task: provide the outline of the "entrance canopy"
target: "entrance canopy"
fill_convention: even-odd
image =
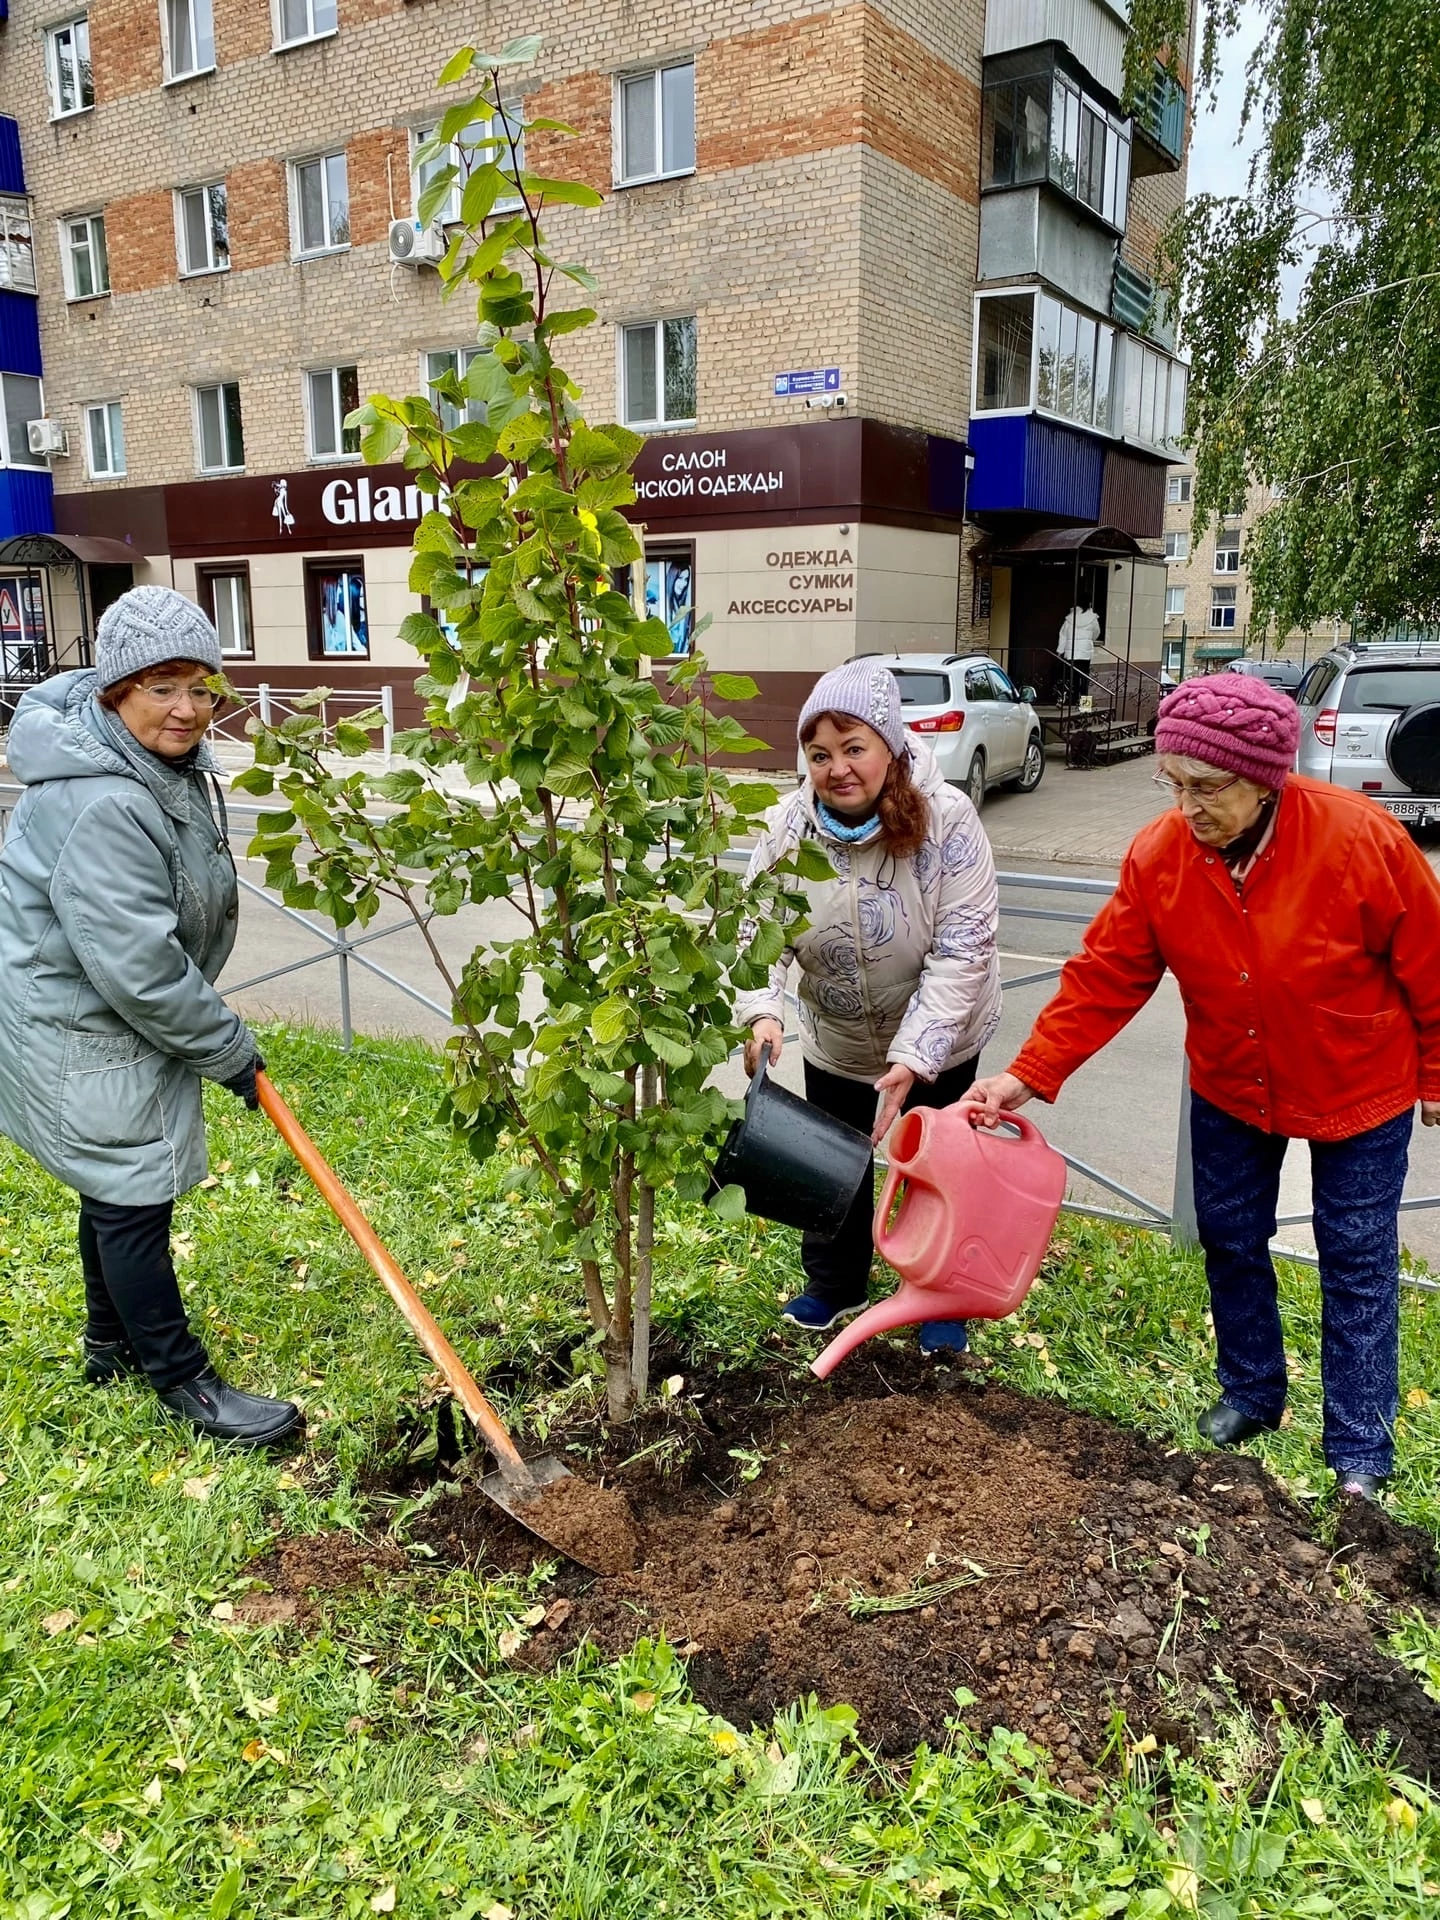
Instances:
[[[1016,540],[996,544],[993,548],[977,547],[976,555],[1001,566],[1028,561],[1061,560],[1148,559],[1135,537],[1113,527],[1089,526],[1038,529]]]
[[[106,537],[57,533],[30,533],[0,541],[0,574],[11,568],[36,583],[33,594],[39,596],[41,580],[49,586],[49,613],[38,618],[41,602],[27,589],[23,595],[28,607],[26,646],[17,654],[14,633],[0,658],[0,676],[9,679],[40,679],[62,666],[68,651],[73,665],[91,665],[92,612],[95,578],[87,578],[87,567],[133,569],[145,556],[125,542]],[[73,649],[60,641],[55,605],[53,575],[73,575],[79,634],[74,636]]]
[[[71,571],[77,562],[85,564],[133,566],[145,557],[125,542],[103,537],[48,533],[18,535],[0,543],[0,566],[57,567]]]

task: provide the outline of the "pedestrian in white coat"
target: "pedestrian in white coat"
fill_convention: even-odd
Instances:
[[[800,1036],[808,1100],[880,1141],[903,1109],[954,1105],[975,1079],[980,1051],[1000,1023],[1001,995],[997,950],[998,894],[991,850],[971,801],[942,780],[929,748],[904,728],[898,684],[887,668],[860,658],[820,678],[801,711],[798,732],[807,775],[800,789],[768,814],[750,864],[751,875],[767,870],[805,839],[817,841],[831,862],[835,877],[805,883],[809,923],[778,960],[764,989],[738,996],[737,1019],[752,1029],[745,1066],[752,1075],[765,1048],[778,1060],[783,1037],[785,983],[791,963],[799,967]],[[865,1307],[872,1256],[873,1170],[833,1239],[806,1233],[801,1246],[807,1288],[785,1308],[786,1320],[822,1332]],[[927,1353],[964,1350],[967,1332],[963,1320],[922,1326],[920,1347]]]

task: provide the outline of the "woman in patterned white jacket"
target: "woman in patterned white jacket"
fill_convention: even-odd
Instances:
[[[999,899],[991,850],[971,801],[943,781],[928,746],[909,735],[903,723],[898,685],[887,668],[860,658],[821,677],[802,708],[798,731],[808,776],[799,790],[769,813],[750,863],[751,875],[764,871],[806,839],[817,841],[831,862],[835,877],[805,884],[810,921],[773,967],[766,988],[737,997],[736,1020],[752,1029],[744,1064],[753,1076],[764,1048],[778,1061],[783,1035],[785,980],[792,960],[799,968],[800,1035],[807,1099],[879,1141],[902,1111],[915,1106],[942,1107],[957,1103],[976,1077],[980,1051],[1000,1024],[1001,992],[996,942]],[[808,1330],[825,1331],[865,1307],[872,1256],[873,1169],[838,1234],[829,1239],[806,1233],[801,1244],[806,1290],[786,1307],[784,1318]],[[921,1350],[931,1354],[965,1349],[965,1322],[942,1320],[921,1327]]]

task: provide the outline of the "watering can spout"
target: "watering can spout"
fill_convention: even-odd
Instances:
[[[826,1378],[853,1349],[874,1335],[892,1330],[897,1327],[916,1324],[933,1317],[934,1302],[926,1300],[918,1291],[903,1285],[896,1293],[876,1303],[847,1324],[822,1350],[811,1363],[811,1372],[821,1379]]]

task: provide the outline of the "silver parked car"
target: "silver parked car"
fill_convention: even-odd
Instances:
[[[1303,727],[1295,766],[1300,773],[1370,795],[1397,818],[1413,825],[1440,824],[1440,642],[1352,642],[1339,645],[1313,662],[1296,693]]]
[[[978,810],[988,788],[1011,783],[1020,792],[1032,792],[1041,782],[1045,764],[1041,724],[1031,703],[1033,689],[1016,690],[1005,671],[986,655],[896,653],[865,656],[889,668],[899,684],[905,725],[926,739],[947,782],[963,787]]]

